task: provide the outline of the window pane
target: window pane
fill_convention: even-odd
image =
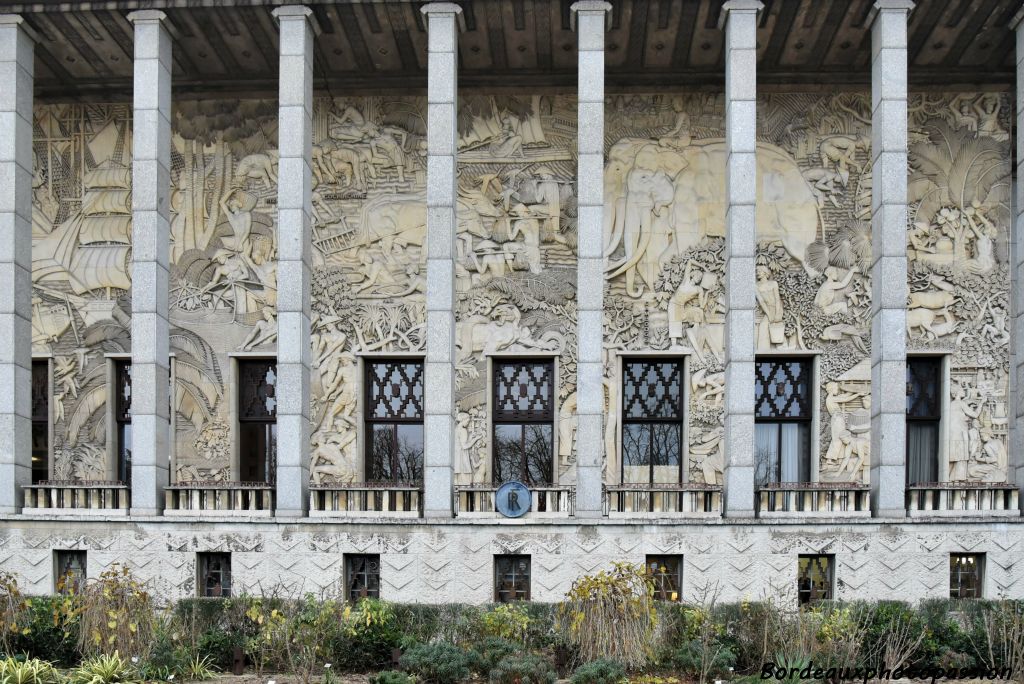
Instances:
[[[56,589],[59,594],[79,594],[83,588],[86,577],[86,565],[87,551],[56,551]]]
[[[914,420],[907,422],[907,482],[911,485],[939,482],[938,467],[938,455],[939,421],[920,421]]]
[[[422,419],[423,381],[423,363],[419,361],[381,361],[367,364],[367,395],[368,399],[367,416],[371,419],[399,418],[404,419]]]
[[[517,479],[527,485],[546,484],[552,483],[553,461],[553,427],[548,424],[496,424],[494,428],[495,441],[494,446],[494,481],[500,483]]]
[[[276,413],[276,385],[277,381],[276,368],[276,363],[272,361],[246,361],[239,363],[239,419],[244,420],[263,420],[274,417]]]
[[[523,555],[495,556],[495,589],[496,601],[502,603],[520,600],[530,600],[530,557]]]
[[[396,445],[395,424],[370,424],[370,456],[366,465],[366,480],[372,482],[391,481],[394,476],[392,464],[392,456],[395,451]]]
[[[756,417],[765,418],[803,418],[810,419],[812,414],[811,399],[811,365],[809,361],[773,359],[771,360],[758,360],[755,364]]]
[[[963,599],[982,598],[982,570],[984,554],[951,554],[950,559],[950,597]]]
[[[231,597],[231,556],[227,553],[204,553],[199,555],[200,588],[201,596],[210,597]]]
[[[663,424],[652,425],[652,445],[651,455],[653,463],[653,482],[662,484],[679,482],[681,474],[680,463],[680,456],[682,429],[680,424]]]
[[[794,482],[810,482],[810,448],[809,437],[810,427],[808,423],[783,423],[779,425],[780,435],[780,482],[792,483]]]
[[[48,479],[49,447],[49,366],[47,361],[33,361],[31,371],[31,398],[32,402],[31,411],[32,417],[31,430],[32,450],[31,454],[32,466],[32,483],[34,484]]]
[[[422,481],[423,475],[423,459],[424,449],[422,424],[399,424],[397,428],[398,438],[397,462],[398,466],[397,479],[403,482],[413,482]]]
[[[646,423],[623,424],[623,463],[622,482],[628,484],[648,483],[650,479],[650,465],[651,425]]]
[[[131,483],[131,465],[132,443],[132,426],[130,422],[127,423],[121,422],[118,427],[118,479],[122,482],[127,483]]]
[[[941,358],[933,357],[907,358],[907,415],[912,418],[937,419],[941,416]]]
[[[655,600],[674,601],[681,601],[682,556],[646,556],[646,568],[654,583],[654,596]]]
[[[273,484],[275,480],[276,460],[276,424],[261,422],[241,422],[239,428],[240,475],[243,481]]]
[[[346,574],[347,594],[350,601],[357,601],[363,598],[380,598],[380,561],[378,555],[351,555],[346,557]]]
[[[823,600],[830,600],[832,596],[832,556],[800,556],[798,562],[798,596],[800,605]]]
[[[625,361],[623,368],[623,408],[624,418],[672,418],[683,419],[683,370],[682,363],[675,361]]]
[[[494,411],[495,419],[500,421],[553,420],[553,390],[554,386],[553,363],[549,361],[515,361],[517,362],[496,363],[494,367]]]
[[[32,450],[31,454],[32,464],[32,480],[33,484],[43,481],[48,479],[49,442],[48,429],[48,422],[44,421],[32,421]]]
[[[755,423],[755,483],[761,485],[780,482],[781,476],[779,469],[779,463],[780,423]]]

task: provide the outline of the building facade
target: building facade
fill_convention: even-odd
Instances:
[[[556,1],[206,3],[124,0],[107,5],[0,2],[0,221],[0,271],[6,291],[0,315],[0,571],[15,572],[30,592],[48,593],[66,570],[94,577],[115,562],[127,563],[167,598],[262,590],[275,583],[303,591],[335,586],[398,601],[558,600],[577,577],[622,559],[659,568],[673,597],[696,598],[713,585],[725,601],[790,591],[802,598],[918,599],[948,595],[1024,597],[1020,403],[1016,390],[1024,334],[1016,170],[1024,37],[1017,0],[972,3],[898,0]]]

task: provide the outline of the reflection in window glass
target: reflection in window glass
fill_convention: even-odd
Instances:
[[[655,359],[651,360],[628,360],[623,362],[623,429],[622,482],[636,484],[664,484],[682,482],[684,406],[685,399],[683,363],[678,360]]]
[[[131,423],[131,363],[124,361],[118,361],[115,367],[115,385],[117,394],[115,405],[115,419],[117,435],[117,480],[126,483],[130,483],[131,477],[132,428]]]
[[[33,361],[31,371],[31,445],[32,483],[36,484],[49,479],[49,410],[50,404],[49,363],[45,361]]]
[[[241,480],[248,482],[274,484],[276,480],[276,452],[277,448],[276,433],[276,388],[277,378],[275,361],[267,360],[239,361],[239,404],[238,408],[239,422],[239,460]]]
[[[421,361],[399,360],[376,360],[365,365],[366,406],[366,429],[365,433],[366,453],[365,473],[368,482],[417,482],[423,479],[423,365]]]
[[[496,484],[516,480],[528,485],[550,484],[553,480],[554,366],[553,361],[522,360],[516,361],[495,362],[493,380],[493,479]]]
[[[906,453],[907,485],[934,483],[939,481],[939,439],[941,419],[941,384],[942,362],[940,357],[908,357],[907,362],[907,384]]]
[[[87,564],[87,551],[55,551],[55,589],[58,594],[79,594],[83,588],[87,576],[86,572]]]
[[[654,599],[668,601],[681,601],[682,573],[682,556],[674,555],[654,555],[646,557],[646,569],[654,584]]]

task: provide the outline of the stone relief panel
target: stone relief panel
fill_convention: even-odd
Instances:
[[[909,293],[907,320],[908,352],[941,352],[949,355],[949,394],[945,410],[948,428],[948,470],[939,476],[954,481],[1007,482],[1007,441],[1009,406],[1009,233],[1012,195],[1010,139],[1012,104],[1008,95],[994,93],[920,94],[911,100],[908,251]]]
[[[90,105],[68,104],[36,107],[34,118],[32,342],[34,354],[53,354],[52,404],[55,427],[53,479],[107,479],[105,407],[108,397],[105,353],[127,352],[130,332],[131,150],[131,107],[126,105]]]
[[[605,332],[607,395],[606,480],[619,481],[617,371],[614,352],[676,351],[690,354],[689,480],[721,483],[724,232],[724,110],[720,94],[666,96],[612,96],[606,104],[605,232],[608,261]],[[812,351],[818,354],[821,420],[818,476],[821,481],[867,481],[870,461],[870,220],[871,216],[870,101],[864,93],[767,94],[759,101],[755,336],[759,352]],[[912,97],[910,112],[910,190],[908,336],[911,351],[941,351],[951,354],[950,438],[965,434],[951,450],[949,479],[1001,481],[1006,477],[1008,310],[1007,228],[1009,219],[1009,105],[1001,95],[953,94]]]
[[[501,96],[471,95],[460,98],[458,117],[458,220],[456,276],[457,304],[457,436],[460,455],[456,460],[456,484],[484,483],[492,481],[488,405],[488,358],[494,355],[530,354],[556,357],[556,399],[558,423],[553,436],[554,466],[550,475],[554,483],[574,480],[576,311],[576,99],[563,96]]]

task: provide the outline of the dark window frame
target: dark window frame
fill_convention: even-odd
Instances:
[[[984,585],[986,553],[950,553],[950,586],[949,595],[951,599],[982,599],[984,595]],[[965,586],[964,578],[973,577],[973,586]],[[974,561],[968,563],[968,558]]]
[[[800,554],[798,560],[797,593],[799,606],[812,605],[818,602],[833,600],[835,593],[835,556],[831,554]],[[809,572],[805,573],[804,563],[808,562],[808,572],[810,569],[810,565],[821,561],[825,561],[825,588],[815,584]],[[805,586],[805,577],[807,582]]]
[[[197,576],[197,590],[200,598],[230,598],[232,594],[232,554],[228,552],[198,552],[196,560]],[[214,591],[211,587],[208,580],[212,577],[213,573],[217,573],[219,577],[218,585],[220,591]],[[222,565],[216,570],[210,568],[210,563],[216,561]]]
[[[379,554],[345,554],[344,559],[345,585],[346,599],[353,603],[364,598],[380,598],[381,583],[380,578],[381,563]]]
[[[494,598],[496,603],[512,603],[518,601],[530,601],[532,594],[532,557],[528,554],[496,554],[494,558]],[[511,585],[508,589],[504,589],[503,577],[511,577]],[[518,568],[517,564],[524,559],[526,564],[525,573]],[[503,564],[510,564],[508,568],[503,568]],[[525,578],[525,589],[522,585]]]
[[[906,384],[907,395],[906,406],[907,438],[905,448],[905,469],[906,485],[911,486],[935,483],[941,479],[940,454],[942,434],[943,409],[944,362],[942,356],[916,355],[907,357]],[[936,450],[932,455],[932,467],[935,473],[935,477],[918,480],[911,480],[911,457],[913,450],[912,439],[917,430],[910,430],[911,426],[932,429],[935,435]],[[926,369],[930,366],[935,389],[934,397],[922,396],[927,394],[922,388],[929,379],[921,373],[914,371],[914,368]]]
[[[88,550],[76,549],[54,549],[54,593],[64,595],[80,594],[87,579],[88,559]],[[76,573],[64,559],[80,558],[81,574]]]
[[[520,426],[520,449],[523,460],[519,465],[519,476],[511,479],[521,480],[528,486],[542,486],[554,484],[555,476],[555,451],[554,436],[557,432],[556,420],[557,378],[556,359],[552,357],[513,357],[491,357],[491,383],[490,394],[492,402],[491,412],[492,466],[492,480],[495,485],[503,483],[497,478],[499,456],[497,452],[499,426],[514,425]],[[503,410],[498,406],[502,403],[499,394],[502,384],[499,380],[502,368],[509,366],[544,365],[548,366],[546,377],[548,384],[546,407],[540,410]],[[528,442],[528,427],[534,425],[546,425],[550,427],[551,433],[547,466],[547,482],[534,481],[529,475],[530,471],[527,446]]]
[[[626,425],[660,425],[679,426],[678,453],[678,469],[677,482],[683,483],[687,457],[685,439],[687,419],[687,397],[686,356],[639,356],[622,358],[621,393],[621,443],[622,455],[620,466],[620,482],[627,484],[625,476],[626,461],[625,450]],[[630,416],[627,404],[627,374],[629,364],[671,364],[675,366],[675,372],[678,376],[679,392],[675,416]],[[629,482],[628,484],[657,484],[654,477],[655,467],[654,459],[648,458],[648,483],[637,483]],[[648,454],[653,453],[655,436],[653,428],[649,434]],[[632,403],[642,403],[636,400]]]
[[[812,445],[815,438],[813,429],[817,398],[814,386],[814,358],[810,356],[788,356],[762,355],[756,357],[754,362],[755,378],[755,433],[758,424],[767,425],[795,424],[804,426],[807,433],[806,445],[803,453],[798,455],[799,484],[810,482],[812,478]],[[766,402],[770,404],[769,396],[771,391],[767,386],[767,381],[776,374],[774,370],[767,375],[762,374],[761,369],[765,363],[777,368],[784,364],[797,364],[804,367],[800,379],[807,389],[804,399],[792,399],[787,404],[787,408],[795,403],[804,405],[803,410],[799,415],[788,415],[782,414],[764,415],[760,409]],[[775,465],[781,481],[783,468],[783,432],[781,427],[778,432],[778,441],[777,445],[778,461]],[[782,483],[768,480],[756,484],[762,486]],[[765,385],[764,395],[758,392],[758,385]],[[755,477],[758,467],[758,459],[755,451]]]
[[[683,555],[663,554],[645,556],[645,567],[654,584],[654,599],[673,602],[682,602],[684,559]],[[660,571],[661,566],[665,568],[665,572]],[[670,596],[673,591],[676,597]],[[672,567],[673,563],[675,565],[674,572]]]
[[[399,479],[399,426],[408,425],[419,425],[423,429],[425,414],[423,405],[425,398],[425,360],[421,357],[372,357],[364,359],[362,376],[364,386],[363,390],[364,408],[363,412],[364,432],[364,473],[367,481],[408,484],[416,484],[422,480],[423,453],[420,462],[420,478],[405,480]],[[410,379],[413,384],[413,396],[415,396],[415,388],[418,380],[419,388],[419,411],[416,417],[397,415],[379,417],[374,415],[374,406],[383,402],[374,401],[374,390],[376,385],[371,379],[374,369],[380,365],[419,365],[418,373]],[[374,449],[375,427],[391,426],[393,435],[390,471],[392,475],[391,479],[370,478],[369,474],[375,472],[373,462],[376,455]]]
[[[237,408],[239,469],[241,473],[246,460],[253,457],[246,454],[260,446],[248,447],[247,431],[254,426],[262,426],[262,436],[259,440],[264,452],[262,456],[263,464],[256,463],[256,469],[264,471],[262,482],[268,485],[276,484],[277,442],[276,427],[277,407],[276,390],[279,377],[276,357],[266,357],[254,358],[246,357],[237,359],[237,375],[238,385],[236,394]],[[256,369],[264,367],[263,380],[253,382],[259,374],[249,369]],[[273,383],[262,384],[271,371],[275,379]],[[266,405],[273,398],[273,407],[269,409]]]
[[[131,483],[131,477],[131,359],[115,359],[114,364],[114,387],[116,395],[114,406],[116,445],[116,479],[124,483]],[[128,390],[127,398],[124,391],[126,385]]]
[[[48,359],[33,359],[31,367],[31,453],[33,457],[44,452],[41,467],[36,467],[36,459],[32,458],[31,479],[32,485],[49,479],[50,453],[52,445],[50,431],[50,411],[53,393],[50,378],[50,363]],[[37,444],[45,445],[45,449],[36,449]]]

